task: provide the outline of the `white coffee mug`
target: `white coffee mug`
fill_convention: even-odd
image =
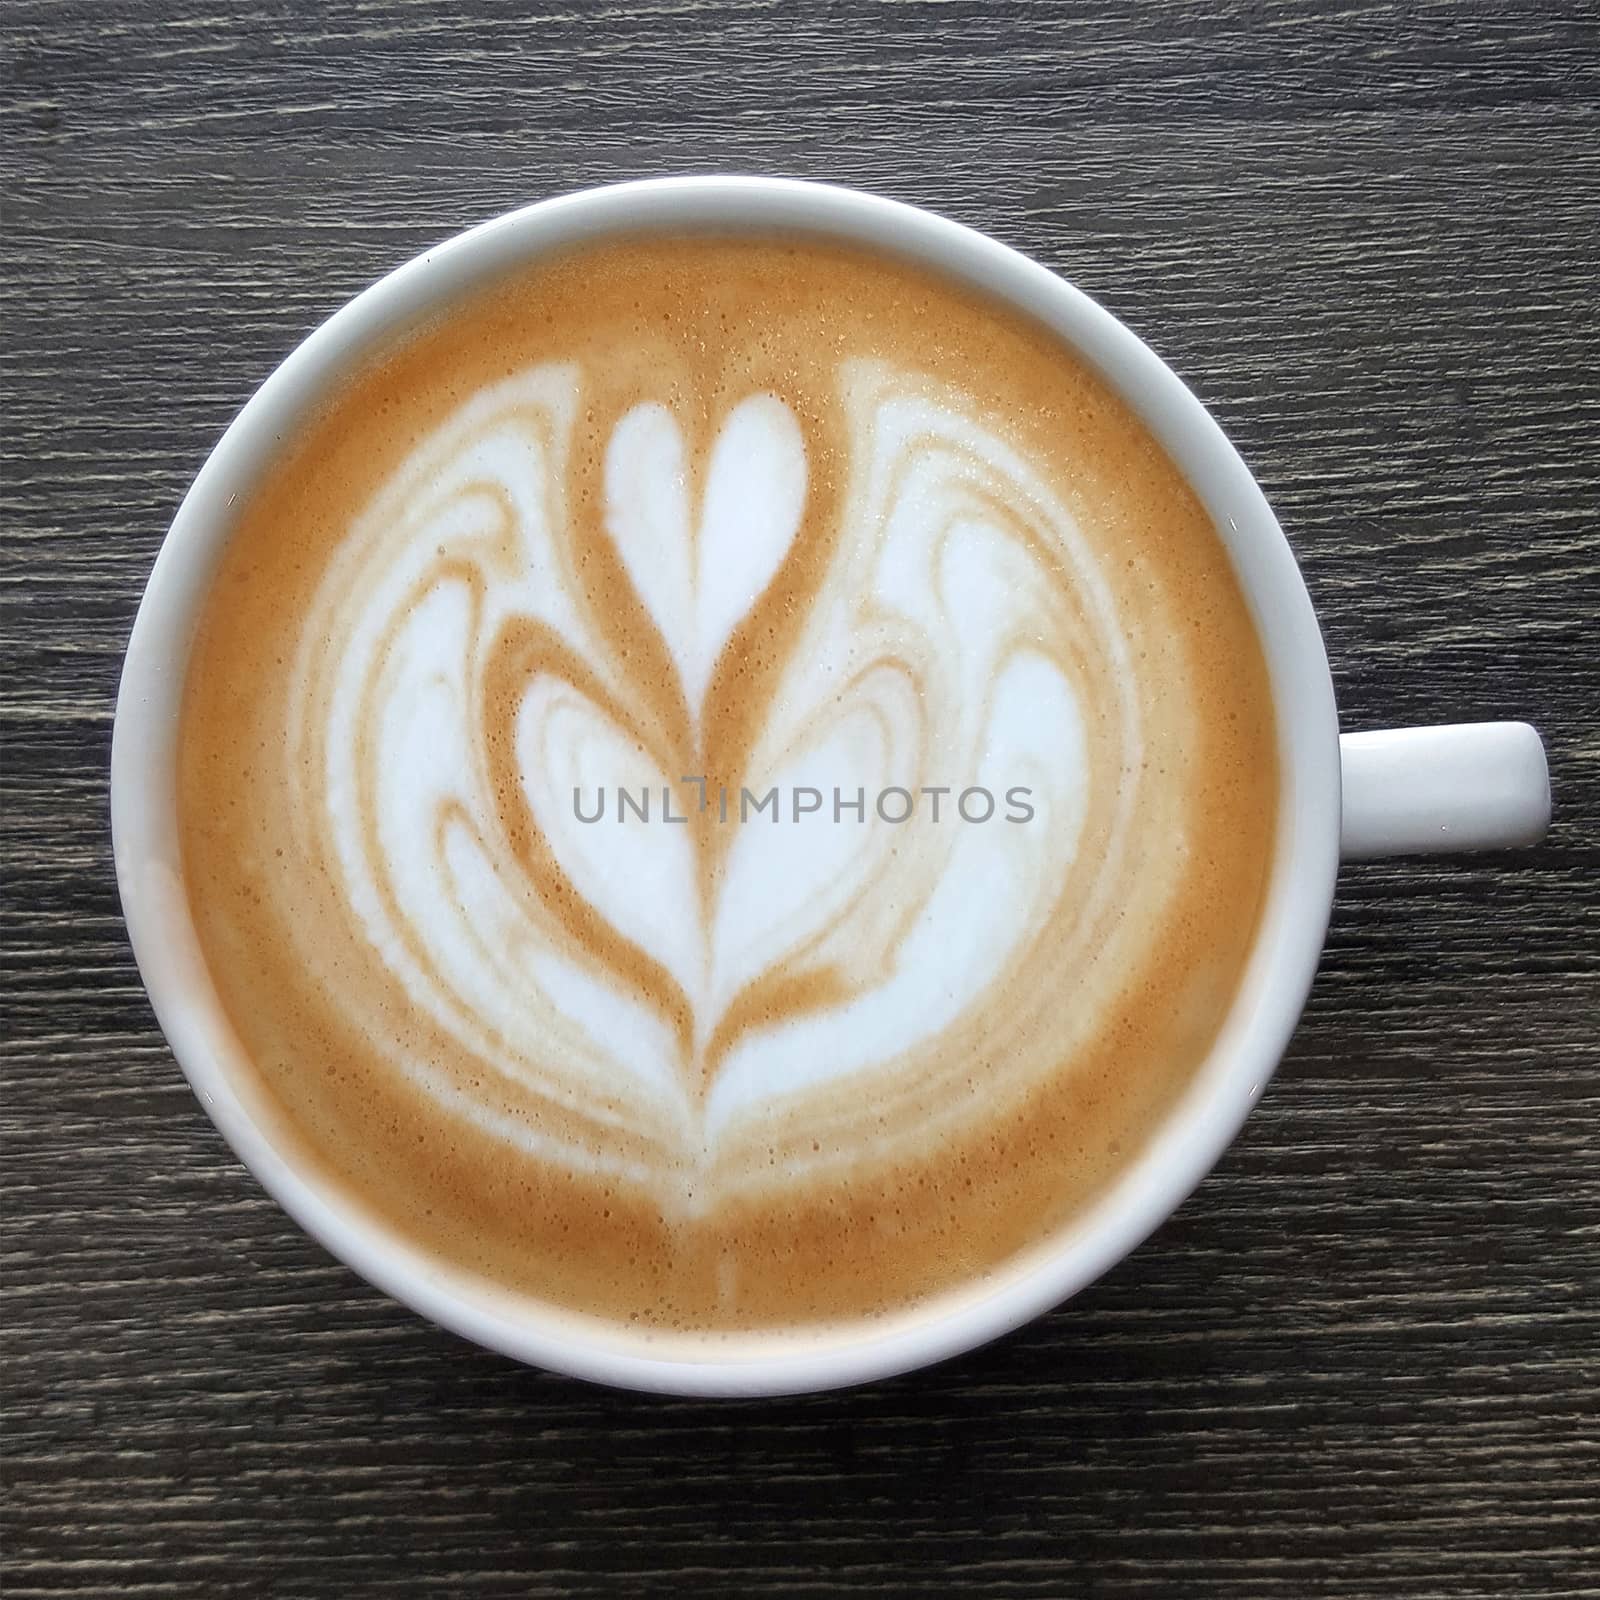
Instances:
[[[1325,937],[1339,857],[1531,844],[1549,822],[1548,778],[1540,739],[1525,723],[1487,724],[1341,735],[1320,629],[1289,546],[1248,469],[1192,393],[1134,334],[1070,284],[1010,249],[951,221],[881,198],[828,186],[755,178],[692,178],[622,184],[537,204],[472,229],[411,261],[346,304],[285,360],[236,417],[185,497],[156,561],[127,650],[112,752],[112,818],[119,885],[133,948],[157,1016],[199,1099],[239,1157],[300,1225],[367,1279],[438,1323],[513,1357],[579,1377],[642,1389],[700,1395],[766,1395],[842,1386],[919,1367],[981,1344],[1068,1298],[1136,1246],[1184,1200],[1233,1138],[1273,1071],[1299,1018]],[[1182,1099],[1120,1178],[1059,1235],[992,1279],[861,1329],[646,1342],[599,1321],[529,1303],[422,1252],[360,1211],[277,1147],[241,1099],[234,1041],[202,958],[182,887],[175,798],[176,727],[193,625],[230,529],[231,506],[248,491],[279,440],[373,345],[484,280],[546,252],[619,233],[707,229],[820,233],[912,259],[1009,302],[1062,335],[1138,412],[1199,494],[1226,543],[1259,631],[1274,690],[1283,789],[1275,860],[1259,934],[1225,1025]]]

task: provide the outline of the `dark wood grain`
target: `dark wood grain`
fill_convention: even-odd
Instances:
[[[668,0],[218,4],[213,0],[10,0],[4,108],[4,736],[6,1596],[922,1594],[946,1587],[999,1597],[1596,1595],[1600,878],[1600,360],[1595,239],[1600,233],[1600,49],[1593,6],[1369,3],[866,4]],[[829,176],[928,204],[993,232],[1069,275],[1145,334],[1216,409],[1280,510],[1320,606],[1349,725],[1527,714],[1549,738],[1559,815],[1548,845],[1530,856],[1373,865],[1346,872],[1321,978],[1287,1062],[1243,1138],[1176,1220],[1100,1284],[1031,1329],[932,1373],[802,1402],[711,1405],[627,1397],[522,1369],[460,1343],[395,1307],[301,1237],[231,1158],[184,1086],[145,1004],[118,917],[106,820],[106,763],[119,653],[170,512],[222,425],[274,362],[354,289],[427,243],[519,201],[622,176],[715,168]]]

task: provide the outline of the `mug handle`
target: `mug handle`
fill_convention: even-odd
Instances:
[[[1536,730],[1523,722],[1487,722],[1343,734],[1340,739],[1342,778],[1341,856],[1348,861],[1398,854],[1484,850],[1536,844],[1545,834],[1552,813],[1546,751]]]

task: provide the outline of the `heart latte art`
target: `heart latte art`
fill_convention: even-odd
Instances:
[[[187,872],[206,957],[240,1040],[240,1071],[284,1138],[397,1230],[463,1269],[566,1306],[647,1327],[739,1328],[879,1314],[998,1271],[1065,1222],[1132,1152],[1205,1054],[1247,955],[1271,844],[1275,776],[1265,672],[1219,542],[1171,464],[1092,375],[1036,329],[915,271],[820,244],[689,240],[607,246],[501,283],[385,352],[311,418],[241,517],[195,646],[179,764]]]
[[[837,372],[845,430],[862,457],[783,670],[736,727],[716,712],[738,693],[766,597],[802,529],[809,473],[803,426],[781,398],[758,392],[714,419],[703,471],[691,474],[681,426],[659,401],[629,408],[603,441],[599,525],[637,614],[580,604],[563,482],[584,387],[581,366],[543,365],[491,387],[419,444],[355,526],[309,618],[293,691],[304,852],[321,857],[398,993],[454,1036],[475,1070],[560,1108],[538,1125],[505,1116],[383,1021],[390,994],[363,1023],[394,1064],[447,1109],[547,1158],[650,1186],[664,1208],[714,1201],[725,1188],[791,1183],[799,1167],[840,1163],[962,1112],[962,1094],[921,1047],[971,1010],[997,1001],[1002,979],[1071,895],[1071,926],[1051,933],[1086,952],[1110,934],[1139,786],[1140,713],[1115,608],[1071,517],[1020,457],[947,395],[889,367],[845,361]],[[954,795],[980,786],[1028,793],[1028,822],[964,823]],[[983,1096],[1015,1096],[1052,1063],[1020,1052],[984,1077]],[[945,800],[920,826],[885,825],[877,800],[888,789]],[[1070,964],[1085,1022],[1100,1006],[1093,963]],[[815,1101],[772,1158],[773,1132],[802,1095]],[[810,787],[830,803],[796,818],[791,795]],[[917,1112],[884,1127],[885,1097],[916,1102]],[[654,821],[616,796],[664,794]],[[704,812],[684,774],[714,775]],[[1078,849],[1095,788],[1094,850]],[[860,799],[860,816],[832,806],[835,790]]]

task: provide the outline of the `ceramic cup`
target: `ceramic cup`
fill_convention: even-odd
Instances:
[[[1287,541],[1252,476],[1207,411],[1152,351],[1095,302],[1040,265],[968,228],[902,204],[842,188],[758,178],[689,178],[626,184],[543,202],[486,223],[428,251],[355,297],[302,343],[248,401],[200,471],[157,557],[131,638],[121,681],[112,755],[112,818],[119,885],[132,944],[157,1016],[199,1099],[240,1158],[303,1228],[367,1279],[439,1324],[515,1358],[584,1378],[649,1390],[706,1395],[778,1394],[846,1385],[922,1366],[979,1344],[1062,1302],[1135,1247],[1182,1202],[1232,1140],[1272,1073],[1298,1020],[1323,944],[1340,856],[1520,845],[1539,839],[1549,816],[1548,780],[1540,739],[1525,723],[1437,727],[1340,736],[1332,684],[1317,620]],[[705,228],[793,231],[839,238],[912,259],[1003,299],[1060,333],[1133,405],[1193,485],[1224,538],[1258,626],[1275,694],[1282,787],[1279,837],[1261,929],[1226,1022],[1186,1094],[1119,1180],[1061,1234],[982,1287],[956,1292],[863,1331],[644,1344],[595,1321],[529,1305],[422,1254],[360,1212],[274,1144],[239,1093],[234,1042],[201,957],[182,888],[175,811],[175,737],[191,628],[230,528],[230,505],[249,489],[282,434],[375,343],[493,275],[552,250],[622,232]]]

